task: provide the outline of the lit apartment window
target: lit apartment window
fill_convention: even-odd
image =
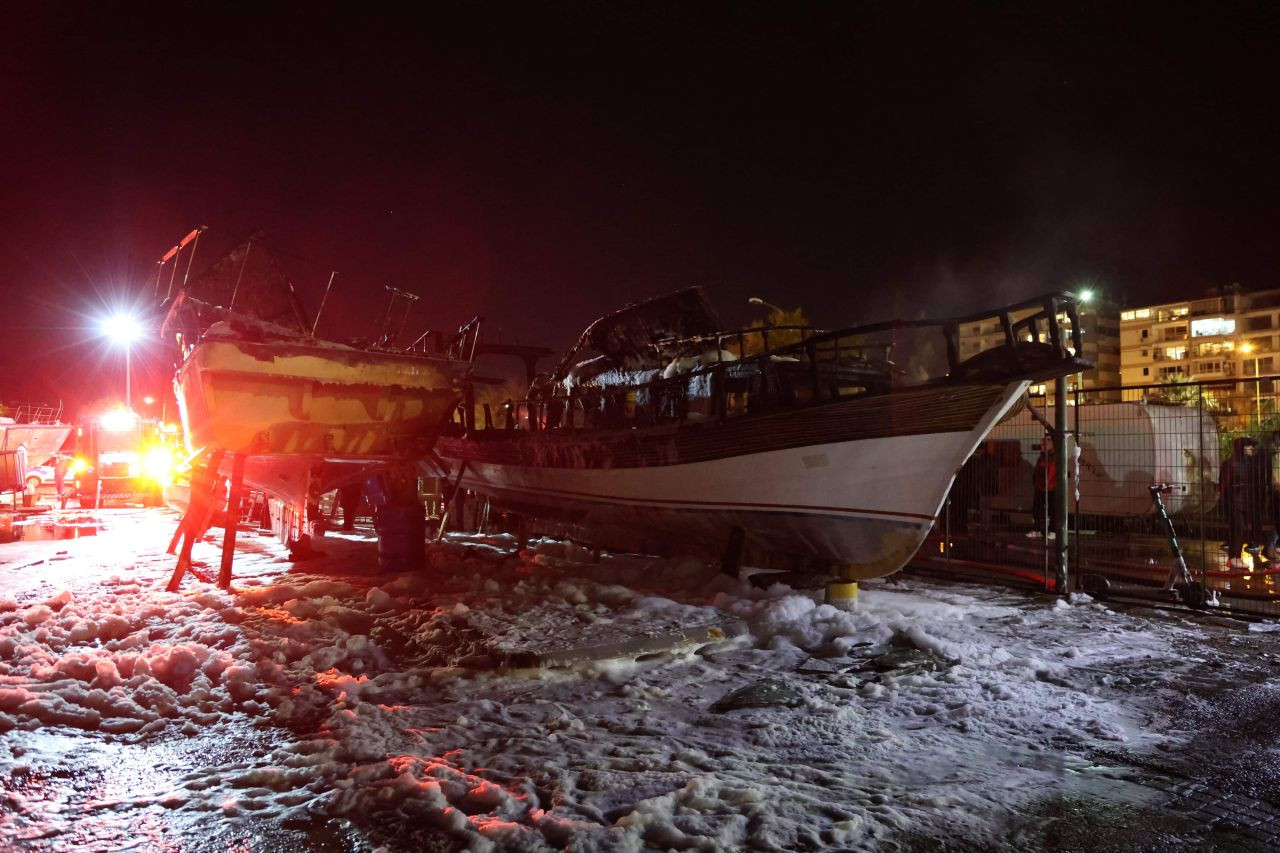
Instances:
[[[1236,324],[1234,318],[1213,317],[1193,320],[1190,325],[1192,337],[1204,337],[1235,334]],[[1270,328],[1270,325],[1254,327],[1257,328]]]
[[[1136,319],[1149,319],[1151,315],[1150,309],[1139,309],[1134,312]]]
[[[1121,313],[1121,320],[1126,321],[1131,321],[1136,319],[1137,315],[1136,311],[1125,311]]]

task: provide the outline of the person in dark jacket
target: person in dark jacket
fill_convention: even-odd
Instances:
[[[1263,554],[1268,561],[1276,561],[1278,557],[1276,547],[1280,540],[1280,429],[1271,433],[1266,444],[1266,458],[1269,475],[1269,489],[1268,500],[1270,511],[1270,521],[1272,528]]]
[[[959,533],[967,533],[969,520],[970,510],[982,510],[982,498],[994,494],[998,489],[998,463],[994,455],[988,451],[986,442],[978,445],[973,454],[960,469],[951,491],[951,526],[953,531]]]
[[[1041,439],[1040,450],[1033,473],[1033,507],[1034,529],[1027,534],[1028,538],[1039,538],[1043,536],[1052,539],[1056,537],[1058,509],[1056,500],[1057,470],[1052,436],[1047,434]]]
[[[70,469],[71,460],[67,454],[59,452],[54,458],[54,477],[58,504],[60,509],[65,509],[71,494],[72,487],[65,482]]]
[[[1242,546],[1254,550],[1263,544],[1262,520],[1268,492],[1270,475],[1265,454],[1257,453],[1257,441],[1251,437],[1244,436],[1234,439],[1231,456],[1222,463],[1219,482],[1223,512],[1228,524],[1228,565],[1232,568],[1244,568],[1245,564],[1241,559]]]
[[[355,518],[359,508],[363,492],[363,484],[358,481],[341,487],[339,491],[339,499],[343,517],[342,530],[352,532],[355,528]]]

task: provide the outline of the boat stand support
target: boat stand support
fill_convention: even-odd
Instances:
[[[374,507],[374,526],[378,536],[378,561],[380,570],[386,572],[422,570],[425,566],[426,524],[425,509],[419,498],[416,469],[412,464],[392,465],[382,476],[369,479],[366,483],[366,490]]]
[[[745,530],[739,526],[734,526],[731,531],[725,549],[722,554],[720,565],[721,572],[735,578],[739,577],[745,546]]]
[[[218,577],[218,588],[229,589],[232,575],[232,567],[236,537],[240,516],[243,488],[243,479],[245,463],[245,454],[236,453],[233,460],[230,489],[227,505],[220,569]]]
[[[174,572],[165,590],[176,593],[185,574],[188,570],[206,583],[211,580],[193,566],[191,556],[193,546],[209,527],[217,510],[224,481],[217,473],[223,454],[218,450],[202,465],[193,468],[189,505],[168,545],[167,553],[179,555]]]
[[[846,564],[837,567],[836,578],[826,583],[825,602],[841,610],[850,611],[856,609],[858,593],[857,573],[855,565]]]

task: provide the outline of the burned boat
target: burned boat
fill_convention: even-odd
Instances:
[[[652,543],[675,538],[716,548],[742,538],[763,550],[835,563],[848,582],[895,573],[911,558],[934,523],[956,471],[995,424],[1018,407],[1029,384],[1084,369],[1075,301],[1061,293],[976,316],[940,321],[891,322],[833,331],[771,327],[722,332],[702,292],[695,288],[631,306],[594,322],[548,378],[534,382],[527,399],[511,403],[506,421],[483,417],[484,427],[441,437],[436,450],[460,485],[481,494],[502,509],[577,525],[596,543],[640,535]],[[1003,345],[962,358],[958,331],[963,324],[994,324],[1005,330]]]
[[[423,515],[417,501],[415,462],[431,450],[436,437],[462,399],[461,379],[468,373],[479,320],[466,324],[452,339],[425,335],[409,347],[399,348],[390,333],[362,346],[318,339],[295,294],[260,236],[234,249],[203,274],[169,294],[162,334],[175,342],[180,355],[174,382],[186,440],[193,453],[235,477],[237,465],[244,484],[275,498],[274,521],[283,539],[300,540],[305,532],[305,507],[323,492],[397,468],[416,485],[402,500]],[[394,489],[384,489],[379,497],[394,504]]]
[[[62,407],[43,404],[19,404],[14,406],[0,406],[0,434],[0,455],[5,458],[4,490],[12,487],[21,488],[26,469],[43,464],[58,452],[74,428],[61,422]]]

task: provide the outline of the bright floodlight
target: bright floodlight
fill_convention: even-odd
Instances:
[[[1085,304],[1089,303],[1094,297],[1094,293],[1092,289],[1088,288],[1083,288],[1078,293],[1079,300]]]
[[[124,409],[115,409],[102,414],[99,420],[100,427],[107,431],[118,432],[135,428],[138,424],[138,416],[130,410]]]
[[[1246,342],[1241,344],[1238,348],[1242,352],[1247,354],[1252,352],[1254,347],[1251,343]]]
[[[142,336],[142,328],[140,323],[133,317],[126,314],[116,314],[106,319],[103,323],[103,332],[114,341],[127,345]]]

